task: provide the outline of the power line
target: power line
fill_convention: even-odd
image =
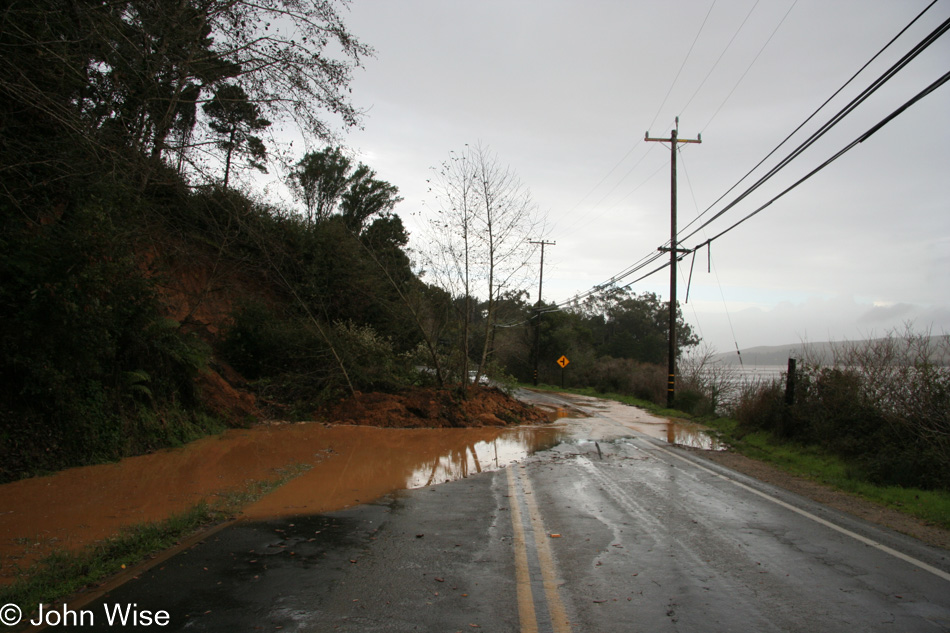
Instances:
[[[669,97],[699,38],[717,1],[713,0],[696,35],[673,80],[649,127],[654,125]],[[567,214],[570,214],[598,189],[609,177],[633,152],[639,145],[639,143],[629,149],[623,157],[609,170],[606,175],[580,199]],[[594,207],[600,206],[603,202],[633,171],[646,157],[652,150],[652,146],[634,165],[601,199]],[[569,224],[567,228],[574,227],[576,223]]]
[[[688,228],[737,187],[786,143],[849,85],[872,63],[881,55],[932,7],[939,0],[934,0],[926,7],[873,56],[839,88],[829,97],[762,159],[734,184],[727,190],[692,221],[685,226],[684,231]]]
[[[680,110],[680,114],[683,114],[703,87],[735,40],[747,22],[758,5],[760,0],[756,1],[718,57],[716,61],[710,69],[702,81],[691,96],[684,107]]]
[[[602,177],[600,181],[585,194],[566,214],[570,215],[595,191],[604,183],[607,179],[630,155],[639,145],[639,143],[631,147],[623,157]],[[643,156],[634,167],[645,158],[645,155]]]
[[[668,91],[656,113],[650,126],[654,125],[677,81],[692,51],[695,46],[716,3],[714,0],[709,9]],[[761,0],[757,0],[719,56],[703,80],[691,96],[683,110],[687,108],[699,92],[739,34],[753,12]],[[629,149],[626,153],[567,213],[568,217],[607,180],[633,152],[639,145],[639,143]],[[653,148],[652,145],[648,150],[627,172],[593,207],[599,207],[614,190],[640,165]],[[583,218],[588,220],[585,225],[595,220],[607,210],[597,216]],[[566,226],[568,230],[577,226],[578,219]],[[621,201],[641,187],[642,183],[624,197]]]
[[[865,142],[874,134],[915,104],[950,80],[950,72],[947,72],[890,114],[793,184],[747,215],[724,230],[694,247],[692,251],[698,250],[718,239],[751,218],[831,164],[859,144]],[[663,256],[663,254],[646,255],[635,265],[630,267],[607,282],[557,304],[559,308],[581,300],[622,280],[635,272],[642,270]],[[623,290],[664,269],[670,265],[668,261],[622,286],[613,286]],[[708,222],[689,235],[691,236],[708,226]]]
[[[865,141],[899,115],[923,98],[950,80],[950,71],[941,77],[867,131],[817,167],[763,205],[759,207],[726,229],[696,246],[694,250],[701,248],[724,235],[749,219],[753,217],[792,190],[838,159],[859,144]]]
[[[717,109],[712,116],[702,128],[700,132],[705,131],[731,97],[735,91],[769,44],[788,16],[797,4],[797,0],[795,0],[768,38],[756,55]]]
[[[707,251],[709,272],[714,273],[717,284],[734,344],[739,360],[740,366],[744,366],[734,327],[731,320],[731,316],[718,273],[713,264],[711,256],[711,245]],[[685,160],[683,160],[683,169],[695,208],[698,214],[699,209],[689,176]],[[691,265],[690,274],[690,281],[687,282],[687,301],[688,304],[689,286],[691,280],[693,267]],[[696,249],[692,250],[694,264],[695,262]],[[699,325],[698,314],[694,309],[694,314]],[[702,337],[701,329],[700,333]]]
[[[822,126],[756,182],[697,229],[682,238],[685,241],[710,224],[747,197],[790,163],[840,122],[875,92],[889,81],[919,55],[950,29],[950,19],[947,19],[939,26],[916,45],[907,53]]]
[[[574,221],[562,228],[566,231],[586,226],[599,218],[635,192],[654,176],[663,166],[656,171],[639,184],[631,191],[610,207],[603,209],[600,213],[592,215],[575,216]],[[640,158],[617,182],[609,191],[602,196],[598,202],[594,204],[594,208],[600,207],[609,196],[624,182],[652,151],[653,147],[651,145],[648,150]],[[572,210],[576,209],[580,205],[580,201]],[[600,181],[603,183],[606,177]],[[629,155],[632,150],[624,158]]]
[[[769,179],[833,127],[930,45],[946,32],[950,21],[949,19],[924,39],[847,106],[767,174],[729,205],[683,239],[688,239],[720,217]],[[760,212],[777,200],[829,165],[855,146],[868,138],[915,103],[935,90],[950,78],[950,72],[939,79],[832,157],[771,200],[725,230],[696,246],[693,250],[701,249]],[[620,287],[616,285],[630,276],[645,269],[663,256],[655,252],[649,254],[606,281],[557,304],[556,310],[585,299],[609,287],[625,289],[667,267],[668,261]],[[753,171],[778,149],[886,49],[935,4],[934,0],[834,94],[754,168],[749,173]],[[699,216],[706,213],[746,178],[747,174]],[[778,25],[771,35],[777,31]]]
[[[695,46],[702,32],[715,5],[717,0],[713,0],[707,13],[683,61],[672,82],[668,91],[649,126],[648,129],[652,129],[673,89]]]

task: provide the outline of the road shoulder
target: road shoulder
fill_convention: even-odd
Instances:
[[[769,484],[773,485],[875,524],[884,526],[917,539],[929,545],[950,550],[950,532],[892,508],[864,499],[854,494],[832,488],[814,481],[788,473],[768,464],[731,451],[710,451],[686,449],[691,454],[729,468]]]

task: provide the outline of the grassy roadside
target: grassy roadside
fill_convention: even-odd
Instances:
[[[747,433],[740,429],[737,421],[730,418],[698,418],[682,412],[665,408],[646,401],[618,394],[601,394],[592,389],[562,389],[548,385],[533,386],[522,385],[526,388],[562,392],[614,400],[642,408],[658,416],[686,419],[706,426],[732,450],[747,457],[768,463],[784,471],[861,497],[867,500],[887,506],[945,529],[950,529],[950,491],[875,485],[864,480],[859,472],[840,458],[818,447],[779,441],[767,432]]]
[[[243,507],[255,501],[309,469],[309,465],[295,464],[278,471],[276,479],[250,482],[243,490],[221,494],[211,503],[203,502],[180,514],[173,515],[162,521],[132,526],[121,530],[117,535],[76,552],[56,552],[19,571],[19,577],[14,583],[0,588],[0,604],[17,604],[26,616],[35,611],[39,603],[49,604],[75,594],[87,587],[93,586],[178,544],[184,539],[235,517]]]
[[[721,440],[734,450],[750,458],[766,462],[789,473],[853,494],[923,520],[945,529],[950,529],[950,491],[875,485],[865,480],[859,471],[839,457],[824,450],[820,447],[780,441],[767,432],[743,433],[736,420],[728,418],[698,420],[703,424],[713,430]]]

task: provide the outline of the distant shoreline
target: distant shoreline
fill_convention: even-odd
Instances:
[[[742,366],[746,368],[763,367],[787,366],[789,358],[802,359],[802,358],[817,359],[828,362],[832,361],[834,349],[855,345],[862,346],[870,342],[880,341],[885,339],[873,339],[869,340],[817,342],[813,343],[802,343],[771,346],[758,346],[740,350],[739,354],[733,351],[714,354],[710,360],[727,365],[740,365],[740,355]],[[941,346],[940,342],[941,336],[931,336],[931,340],[935,354],[934,362],[942,366],[950,365],[950,349],[946,346]]]

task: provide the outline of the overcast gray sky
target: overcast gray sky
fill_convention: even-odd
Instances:
[[[667,138],[678,115],[680,138],[702,137],[702,144],[681,146],[679,157],[679,226],[684,227],[732,186],[923,9],[930,0],[679,0],[674,2],[619,0],[355,0],[343,15],[351,31],[378,52],[354,75],[353,101],[367,111],[363,130],[346,134],[344,142],[383,178],[398,186],[405,200],[396,208],[415,237],[434,200],[425,205],[428,171],[466,144],[485,144],[518,174],[549,221],[546,238],[558,243],[546,251],[544,300],[563,301],[607,280],[669,240],[669,146],[644,142],[644,133]],[[950,85],[944,85],[834,164],[712,245],[710,275],[706,249],[698,253],[685,316],[702,337],[721,351],[757,346],[878,335],[909,320],[936,333],[950,332],[950,125]],[[950,35],[944,36],[768,184],[683,245],[693,247],[761,205],[950,70]],[[774,165],[950,15],[950,0],[940,0],[933,8],[766,165]],[[631,287],[669,297],[668,270]],[[680,301],[684,300],[690,259],[681,264]],[[761,169],[723,201],[727,202],[765,171]]]

